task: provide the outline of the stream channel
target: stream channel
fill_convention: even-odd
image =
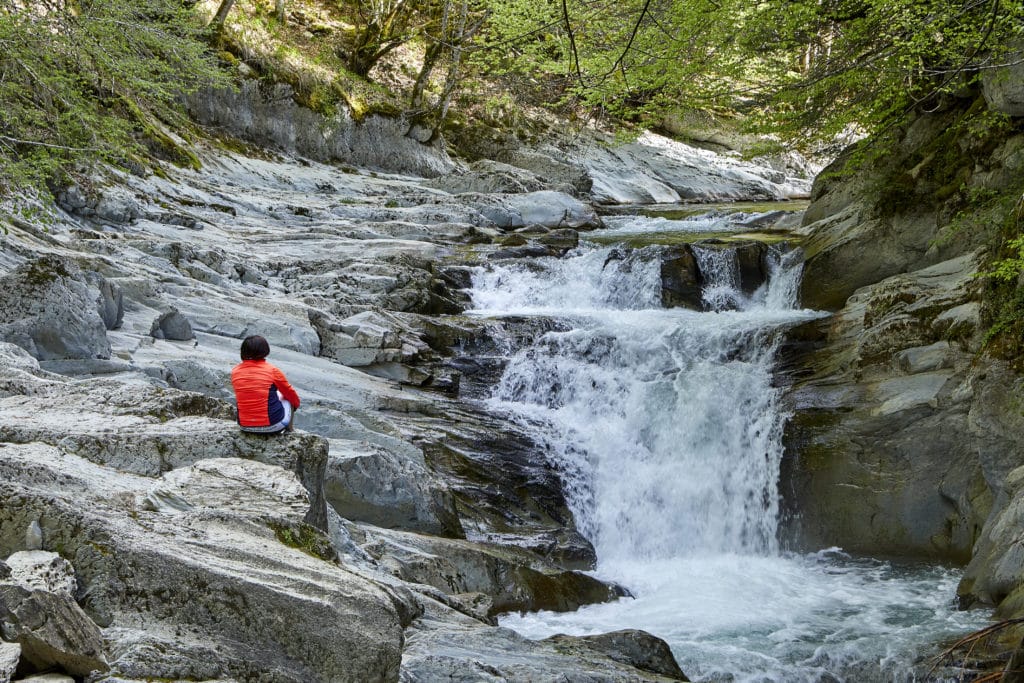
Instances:
[[[475,274],[472,313],[490,318],[538,317],[556,320],[555,328],[510,353],[501,379],[487,401],[488,408],[521,424],[543,445],[551,466],[559,471],[579,529],[593,542],[599,559],[594,575],[626,586],[634,597],[572,611],[505,615],[500,623],[532,639],[563,633],[585,635],[627,628],[644,629],[668,641],[687,676],[700,681],[922,681],[939,643],[985,625],[989,614],[955,609],[958,570],[849,556],[837,547],[799,554],[778,547],[778,481],[785,413],[774,375],[775,357],[785,329],[823,314],[795,307],[802,260],[784,241],[769,245],[764,261],[768,281],[751,293],[741,290],[735,249],[694,247],[705,311],[662,307],[659,247],[624,249],[622,244],[676,244],[715,233],[724,236],[750,229],[760,214],[711,214],[680,218],[615,216],[563,258],[497,262]]]

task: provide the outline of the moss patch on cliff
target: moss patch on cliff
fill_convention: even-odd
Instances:
[[[327,561],[334,561],[336,554],[328,538],[312,526],[304,523],[293,525],[272,521],[267,524],[274,532],[278,541],[287,546],[298,549],[313,557]]]
[[[398,115],[403,109],[403,101],[396,91],[371,82],[348,71],[339,53],[335,37],[345,31],[348,26],[333,6],[296,0],[289,4],[286,21],[281,22],[269,5],[249,0],[238,0],[220,36],[222,61],[244,64],[269,84],[285,83],[291,86],[297,103],[328,118],[333,117],[344,111],[357,120],[373,114]]]

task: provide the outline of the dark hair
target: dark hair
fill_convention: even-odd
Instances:
[[[269,355],[270,351],[269,343],[264,337],[257,335],[252,335],[243,340],[240,353],[242,360],[260,360]]]

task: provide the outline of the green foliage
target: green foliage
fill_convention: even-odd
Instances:
[[[511,80],[518,94],[551,105],[575,103],[619,119],[656,125],[666,110],[681,104],[693,108],[721,107],[746,110],[764,127],[798,140],[811,134],[829,140],[853,124],[870,132],[895,123],[914,105],[932,106],[945,95],[959,92],[976,78],[979,70],[997,64],[1024,30],[1024,0],[989,2],[934,0],[701,0],[678,2],[649,0],[491,0],[487,33],[479,41],[475,59],[485,74]]]
[[[174,0],[140,0],[124,3],[99,0],[16,0],[0,5],[0,129],[0,193],[9,196],[31,186],[39,187],[57,175],[96,161],[125,165],[146,151],[146,144],[154,143],[155,150],[192,163],[162,131],[162,124],[181,124],[185,119],[180,112],[179,97],[207,84],[226,84],[213,55],[208,54],[203,34],[181,2]]]
[[[790,134],[820,133],[829,137],[853,123],[870,130],[897,123],[915,105],[932,106],[971,83],[980,69],[998,63],[1024,28],[1020,20],[1024,7],[1020,0],[1007,0],[991,3],[932,0],[771,0],[761,2],[745,22],[741,46],[761,59],[770,88],[763,93],[772,96],[770,115]]]

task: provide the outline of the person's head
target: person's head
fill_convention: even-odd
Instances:
[[[269,343],[264,337],[257,335],[253,335],[245,338],[242,343],[240,353],[242,361],[249,360],[260,360],[269,355],[270,351]]]

